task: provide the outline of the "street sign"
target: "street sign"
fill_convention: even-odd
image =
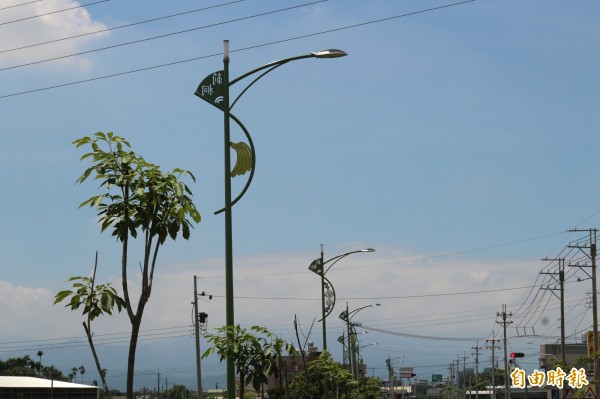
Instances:
[[[592,389],[590,385],[587,390],[584,396],[585,399],[597,399],[597,398]]]
[[[442,374],[432,374],[432,383],[441,382],[442,382]]]
[[[568,388],[565,393],[564,396],[565,399],[573,399],[575,397],[572,388]]]
[[[194,94],[218,108],[225,111],[224,97],[226,89],[224,75],[224,71],[221,70],[208,75],[200,84]]]

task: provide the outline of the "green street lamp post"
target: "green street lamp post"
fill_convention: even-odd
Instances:
[[[320,257],[311,262],[309,269],[320,276],[321,280],[322,317],[323,335],[323,351],[327,350],[326,323],[326,317],[330,314],[334,307],[335,303],[335,292],[333,291],[333,287],[330,282],[325,276],[328,271],[339,261],[345,257],[352,254],[359,253],[375,252],[375,249],[369,248],[348,252],[334,257],[324,262],[324,257],[323,244],[321,244],[321,252]],[[324,266],[331,262],[331,264],[326,270]],[[326,292],[326,288],[332,290]],[[326,297],[328,298],[326,304]]]
[[[326,50],[288,58],[266,64],[250,71],[233,80],[229,79],[229,64],[230,58],[229,41],[224,39],[223,69],[210,74],[204,78],[194,94],[224,112],[224,159],[225,207],[219,210],[214,214],[225,213],[225,275],[226,297],[226,326],[234,326],[233,264],[232,235],[232,208],[246,192],[252,180],[256,163],[254,146],[249,132],[238,118],[231,111],[234,105],[251,86],[264,76],[275,69],[289,62],[307,58],[334,58],[346,56],[346,52],[334,49]],[[227,399],[235,399],[235,369],[232,359],[227,358]],[[238,196],[233,200],[231,194],[231,178],[250,172],[245,186]],[[249,143],[232,143],[230,137],[230,120],[237,123],[244,133]],[[230,102],[230,87],[244,79],[261,71],[259,75],[243,88],[234,100]],[[236,163],[232,171],[231,167],[231,147],[236,151]]]
[[[348,252],[334,257],[324,262],[324,257],[323,244],[321,244],[321,249],[320,258],[315,259],[309,266],[309,269],[320,276],[321,280],[321,289],[322,319],[319,321],[322,321],[323,347],[323,351],[327,351],[326,318],[332,311],[335,305],[335,292],[331,283],[325,276],[328,271],[339,261],[349,255],[359,253],[375,252],[375,249],[369,248]],[[325,381],[324,388],[324,397],[327,398],[328,394],[328,387]],[[326,270],[324,266],[331,263]]]
[[[354,341],[356,338],[356,332],[354,332],[354,327],[362,325],[359,323],[352,323],[351,320],[358,312],[369,307],[382,306],[378,303],[368,305],[349,311],[348,302],[346,302],[346,310],[340,313],[339,318],[346,322],[348,338],[348,345],[350,365],[350,369],[354,377],[358,379],[358,371]],[[354,338],[351,336],[354,335]]]

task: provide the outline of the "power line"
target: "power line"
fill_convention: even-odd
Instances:
[[[415,295],[393,296],[363,297],[346,297],[342,299],[355,300],[368,300],[391,299],[404,299],[417,298],[434,297],[447,296],[464,295],[488,293],[492,292],[511,291],[531,288],[531,286],[525,286],[521,287],[517,287],[498,289],[471,291],[449,293],[427,294]],[[319,301],[322,299],[312,298],[286,297],[269,297],[241,296],[239,295],[235,297],[239,299],[268,300],[274,300],[315,301]],[[213,297],[220,298],[224,298],[224,295],[213,295]]]
[[[45,0],[33,0],[35,1],[31,1],[14,5],[8,6],[7,6],[0,8],[0,11],[7,9],[14,8],[30,4],[43,1]]]
[[[474,2],[476,0],[468,0],[460,2],[446,5],[394,16],[346,26],[298,36],[250,46],[230,51],[231,53],[245,51],[254,49],[316,36],[364,26],[372,24],[384,22],[400,18],[410,16]],[[90,82],[141,72],[196,61],[221,55],[221,53],[214,54],[197,57],[146,67],[86,79],[50,86],[0,96],[0,99],[8,98],[23,95]]]
[[[320,0],[299,5],[276,10],[235,19],[224,21],[202,26],[174,32],[159,35],[104,47],[70,54],[46,59],[27,63],[3,68],[0,69],[0,72],[13,69],[49,62],[97,52],[111,49],[158,39],[177,35],[226,24],[273,14],[280,12],[287,11],[324,2],[329,0]]]
[[[0,54],[34,47],[82,37],[111,31],[133,26],[157,21],[175,17],[185,15],[223,6],[241,2],[246,0],[237,0],[208,7],[207,7],[186,11],[178,13],[145,20],[109,28],[95,31],[47,41],[14,48],[5,50],[0,50]],[[44,0],[36,0],[40,2]]]
[[[20,22],[27,20],[33,19],[48,15],[55,14],[71,10],[93,5],[110,1],[111,0],[100,0],[95,2],[63,9],[50,12],[33,16],[18,19],[10,21],[0,23],[0,26]]]

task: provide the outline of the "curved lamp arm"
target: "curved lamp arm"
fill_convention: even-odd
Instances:
[[[324,274],[325,274],[340,260],[349,255],[357,253],[375,252],[375,249],[371,248],[366,248],[364,249],[358,250],[345,253],[334,257],[326,261],[324,261],[323,266],[333,261],[333,262],[325,271],[324,269]]]
[[[381,306],[380,302],[375,304],[372,304],[361,307],[352,311],[348,312],[345,310],[340,313],[339,318],[344,321],[348,322],[351,321],[352,317],[361,310],[365,309],[370,307]]]

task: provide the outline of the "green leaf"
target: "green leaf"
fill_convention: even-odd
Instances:
[[[62,291],[61,291],[55,295],[55,299],[54,304],[61,302],[68,297],[73,293],[71,290],[64,290]]]

